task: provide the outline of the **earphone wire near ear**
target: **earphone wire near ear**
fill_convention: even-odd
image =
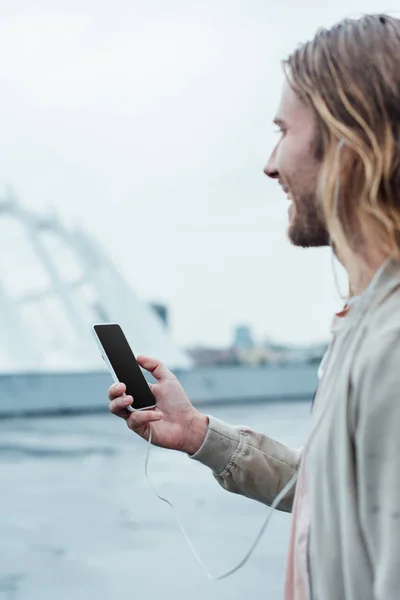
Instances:
[[[337,180],[336,180],[334,193],[333,210],[334,217],[337,218],[338,216],[339,193],[340,191],[340,177],[337,177]],[[341,150],[344,146],[344,140],[340,139],[338,143],[339,157],[338,161],[340,164],[340,156]]]
[[[338,280],[337,273],[335,266],[335,253],[333,243],[333,241],[330,237],[331,257],[331,262],[334,279],[336,290],[341,300],[348,300],[348,294],[345,295],[341,292]],[[333,214],[335,218],[338,218],[339,193],[340,191],[340,177],[338,176],[335,184],[333,204]],[[339,163],[340,161],[340,154],[341,150],[344,146],[344,140],[340,139],[338,143],[339,157]]]

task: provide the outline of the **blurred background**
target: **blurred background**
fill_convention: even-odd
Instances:
[[[396,8],[368,0],[339,0],[330,6],[309,0],[300,4],[292,0],[275,4],[252,0],[155,1],[29,0],[0,1],[0,166],[0,503],[0,600],[132,598],[132,594],[155,597],[242,598],[244,593],[262,594],[273,600],[281,598],[290,518],[277,512],[253,559],[236,575],[219,583],[209,582],[187,550],[170,511],[153,496],[143,477],[144,443],[129,432],[123,423],[107,414],[107,391],[111,380],[92,337],[91,325],[96,322],[120,322],[135,353],[160,357],[179,376],[195,406],[235,424],[245,424],[299,447],[304,442],[318,366],[327,344],[332,313],[341,307],[328,250],[305,251],[291,246],[287,239],[287,200],[277,184],[266,179],[262,169],[278,137],[272,124],[283,80],[281,60],[318,29],[344,17]],[[222,572],[241,559],[260,527],[266,507],[222,492],[206,469],[176,453],[156,449],[149,469],[157,489],[173,500],[211,571]],[[346,290],[346,276],[336,264],[340,287]]]

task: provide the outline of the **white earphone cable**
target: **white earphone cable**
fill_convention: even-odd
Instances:
[[[240,569],[248,560],[254,551],[262,537],[268,525],[274,510],[294,485],[297,479],[298,475],[297,471],[286,485],[276,497],[272,504],[268,508],[267,515],[262,526],[253,543],[241,561],[234,567],[227,571],[219,575],[214,575],[210,572],[195,548],[180,519],[172,503],[167,499],[159,494],[149,479],[148,470],[148,466],[150,454],[152,436],[150,428],[150,432],[145,461],[145,472],[146,478],[151,488],[159,499],[169,505],[173,511],[179,527],[184,537],[189,548],[196,559],[203,568],[209,579],[214,580],[221,580],[231,575]]]

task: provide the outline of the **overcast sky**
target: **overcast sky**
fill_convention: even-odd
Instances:
[[[309,38],[319,26],[326,26],[345,16],[394,8],[372,0],[338,0],[330,6],[318,1],[283,0],[279,3],[263,0],[102,0],[0,0],[0,100],[1,130],[0,143],[1,183],[11,183],[26,206],[43,210],[53,206],[68,223],[80,222],[101,241],[139,296],[146,300],[163,300],[170,306],[172,332],[179,345],[207,344],[224,345],[231,341],[234,324],[249,323],[258,339],[268,336],[297,344],[327,339],[332,312],[341,305],[334,286],[328,250],[297,250],[287,242],[287,200],[275,182],[268,181],[261,170],[277,138],[272,123],[282,81],[280,61],[300,42]]]

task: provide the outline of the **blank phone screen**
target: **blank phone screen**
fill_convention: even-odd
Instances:
[[[155,405],[156,401],[140,368],[125,336],[121,328],[118,324],[102,324],[93,326],[95,331],[119,381],[126,385],[126,394],[132,396],[134,400],[132,407],[138,409],[150,407]]]

